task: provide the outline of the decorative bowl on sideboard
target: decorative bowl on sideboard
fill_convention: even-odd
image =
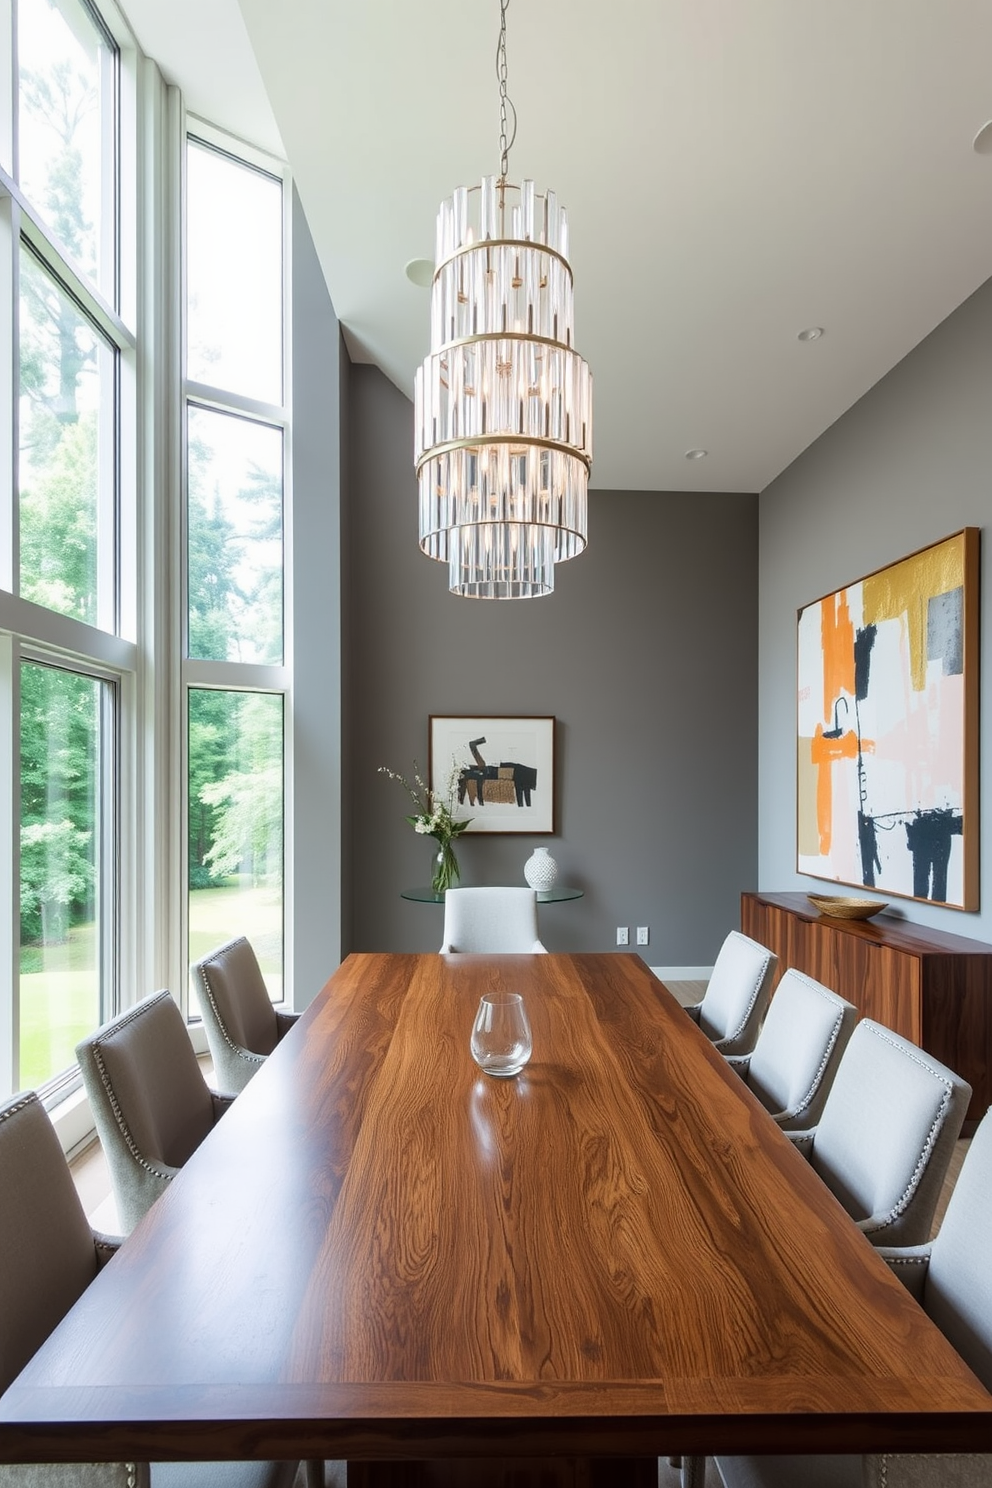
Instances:
[[[861,898],[808,893],[806,898],[822,913],[836,918],[861,920],[870,918],[887,907],[887,901],[877,901]]]

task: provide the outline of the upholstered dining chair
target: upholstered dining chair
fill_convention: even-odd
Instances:
[[[931,1243],[906,1249],[882,1248],[881,1254],[986,1387],[992,1389],[992,1136],[991,1112],[982,1120],[968,1150],[937,1236]],[[818,1488],[956,1488],[988,1488],[992,1483],[992,1456],[925,1454],[915,1455],[796,1457],[717,1457],[716,1462],[725,1488],[787,1488],[800,1484]],[[699,1485],[701,1463],[697,1461],[682,1473],[684,1482]]]
[[[773,952],[738,931],[732,931],[727,936],[717,956],[703,999],[685,1009],[720,1052],[728,1055],[748,1052],[753,1048],[770,995],[772,979],[778,958]]]
[[[786,1132],[870,1240],[875,1245],[917,1245],[927,1240],[944,1177],[970,1101],[971,1085],[912,1043],[868,1018],[856,1025],[842,1057],[817,1126],[805,1132]]]
[[[107,1023],[79,1043],[76,1049],[84,1084],[112,1180],[121,1226],[130,1232],[232,1102],[235,1096],[213,1094],[203,1078],[179,1009],[168,991],[159,991]]]
[[[783,1129],[807,1129],[818,1123],[833,1078],[858,1017],[857,1008],[815,980],[792,967],[784,973],[771,1001],[752,1053],[727,1056],[727,1060]]]
[[[242,936],[225,943],[191,966],[190,976],[197,995],[217,1082],[221,1089],[234,1093],[241,1091],[296,1020],[299,1014],[277,1011],[273,1006],[254,951],[248,940]]]
[[[443,942],[439,953],[547,953],[538,936],[536,897],[534,889],[513,887],[471,887],[448,890],[445,895]]]
[[[115,1252],[121,1242],[90,1230],[53,1126],[35,1093],[26,1091],[0,1104],[0,1250],[5,1260],[0,1272],[0,1393],[7,1388]],[[189,1488],[290,1488],[300,1464],[256,1461],[241,1463],[108,1464],[0,1465],[0,1488]]]

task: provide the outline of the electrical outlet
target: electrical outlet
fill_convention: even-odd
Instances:
[[[616,933],[616,944],[619,946],[627,946],[629,943],[629,927],[623,926],[618,926]]]
[[[637,945],[647,945],[649,942],[649,926],[639,926],[636,930],[636,941]]]

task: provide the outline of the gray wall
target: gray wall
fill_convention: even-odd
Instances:
[[[936,330],[813,445],[760,496],[760,786],[760,883],[763,890],[824,888],[822,881],[795,873],[795,761],[796,611],[803,605],[967,525],[985,527],[992,515],[992,280]],[[992,688],[992,538],[983,532],[981,672],[982,716],[981,778],[992,782],[992,730],[988,725],[988,701]],[[967,914],[900,899],[891,902],[907,919],[987,941],[992,939],[992,883],[986,881],[980,914]],[[986,875],[992,872],[990,813],[984,806],[980,857]]]
[[[423,557],[417,547],[411,404],[376,368],[355,365],[349,378],[345,645],[349,669],[346,790],[354,824],[350,869],[354,903],[350,946],[357,950],[433,950],[440,944],[442,910],[401,900],[400,888],[428,881],[431,840],[417,837],[403,819],[408,804],[400,786],[375,773],[381,764],[408,775],[415,757],[425,767],[429,714],[554,714],[558,722],[559,831],[556,837],[465,836],[458,845],[463,883],[523,883],[522,866],[535,844],[549,845],[563,881],[584,888],[584,900],[540,909],[542,935],[551,950],[614,950],[617,924],[651,926],[646,958],[654,966],[710,966],[726,931],[738,924],[740,890],[756,886],[756,670],[757,498],[752,496],[595,492],[591,496],[589,549],[558,569],[554,596],[516,603],[468,602],[448,595],[445,568]]]

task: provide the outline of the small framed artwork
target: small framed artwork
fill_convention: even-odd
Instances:
[[[798,618],[798,868],[801,872],[872,890],[966,910],[979,908],[978,728],[979,530],[969,528],[871,574],[801,609]]]
[[[475,717],[432,715],[429,720],[429,784],[437,799],[448,802],[455,820],[471,820],[467,833],[552,834],[555,829],[554,716],[495,716]]]

